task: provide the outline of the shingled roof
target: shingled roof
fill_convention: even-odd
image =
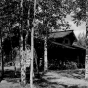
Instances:
[[[73,30],[67,30],[67,31],[58,31],[58,32],[53,32],[49,34],[49,38],[62,38],[72,33],[74,34],[73,32]],[[75,35],[74,36],[75,36]],[[76,37],[75,37],[76,38]]]

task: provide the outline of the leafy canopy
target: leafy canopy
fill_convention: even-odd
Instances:
[[[35,19],[38,20],[36,24],[37,28],[38,30],[39,28],[39,32],[44,34],[47,28],[47,31],[48,29],[50,33],[51,29],[64,29],[64,30],[69,28],[70,27],[68,22],[65,21],[65,19],[68,14],[72,14],[73,20],[74,22],[78,24],[82,21],[86,21],[86,11],[87,6],[86,4],[88,4],[88,3],[85,3],[88,1],[86,0],[35,0],[37,1],[36,12]],[[17,23],[22,24],[23,21],[24,27],[25,28],[27,29],[29,27],[27,21],[29,18],[30,20],[30,26],[32,25],[34,9],[33,7],[34,3],[33,2],[35,1],[27,0],[23,0],[23,8],[20,7],[20,1],[22,0],[0,0],[0,26],[2,29],[6,29],[3,31],[9,31],[7,27],[11,27],[15,24]],[[28,10],[30,10],[30,12],[28,15]],[[23,14],[21,14],[22,12],[23,10]]]

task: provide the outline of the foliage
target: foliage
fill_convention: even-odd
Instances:
[[[77,63],[72,61],[70,62],[68,61],[65,66],[66,69],[77,69]]]
[[[78,36],[77,46],[78,44],[78,46],[86,48],[86,45],[88,45],[88,40],[86,39],[86,35],[84,33],[80,33]]]
[[[64,0],[41,0],[43,1],[39,1],[38,4],[36,16],[36,20],[37,18],[40,22],[38,25],[38,29],[41,35],[42,34],[46,34],[46,32],[51,32],[53,27],[54,31],[55,29],[59,29],[60,30],[62,26],[66,28],[65,29],[69,28],[69,24],[66,22],[64,18],[66,18],[67,12],[65,11],[68,11],[64,8],[63,7],[62,1]]]
[[[86,0],[81,0],[83,1],[79,0],[37,0],[36,13],[35,17],[37,21],[36,22],[40,21],[38,22],[40,23],[36,25],[38,30],[37,31],[41,32],[38,34],[45,34],[46,30],[49,32],[50,32],[54,29],[64,29],[64,30],[69,28],[70,26],[65,20],[65,19],[67,15],[68,14],[73,13],[72,17],[75,18],[72,20],[76,23],[81,23],[78,21],[85,21],[86,19]],[[10,28],[15,24],[17,23],[21,24],[23,21],[24,27],[24,28],[28,29],[28,26],[29,28],[27,21],[29,17],[30,19],[30,29],[33,25],[32,24],[34,16],[33,18],[34,9],[33,6],[34,5],[32,1],[28,0],[22,0],[24,1],[23,4],[23,8],[20,7],[20,0],[1,0],[0,3],[0,27],[8,31],[9,31],[7,27],[11,27]],[[31,13],[28,13],[29,8]],[[22,13],[23,11],[23,15]]]
[[[2,37],[5,38],[3,37],[7,38],[5,37],[10,36],[11,37],[12,36],[11,32],[10,32],[13,25],[18,21],[20,21],[19,13],[20,15],[19,6],[19,2],[14,0],[3,0],[1,1],[0,2],[0,29],[2,33]]]
[[[87,7],[88,1],[86,0],[63,0],[63,2],[65,6],[65,8],[67,8],[69,13],[73,14],[71,15],[73,18],[74,23],[76,23],[78,27],[78,25],[82,22],[85,22],[86,20],[86,10],[88,13],[88,5]]]
[[[13,24],[15,22],[13,21],[18,21],[19,19],[19,15],[20,13],[18,9],[19,9],[19,5],[18,7],[19,3],[13,0],[5,0],[4,3],[2,3],[0,7],[1,7],[0,12],[1,19],[0,17],[0,19],[2,27],[3,26],[7,26],[8,28],[9,24]]]
[[[60,69],[60,70],[73,69],[77,69],[78,67],[77,68],[77,63],[73,61],[65,61],[67,62],[63,62],[61,65],[58,61],[58,63],[56,62],[57,63],[54,62],[53,64],[49,64],[49,69],[52,70],[56,70]]]
[[[46,30],[45,30],[46,28],[48,32],[54,31],[53,30],[53,28],[56,32],[57,30],[55,29],[60,29],[58,30],[62,29],[65,30],[70,28],[70,27],[69,23],[65,21],[65,19],[67,15],[71,15],[73,19],[74,23],[76,23],[77,26],[81,24],[81,22],[85,22],[86,20],[86,0],[38,0],[38,4],[37,9],[36,19],[40,20],[40,23],[38,25],[38,30],[39,32],[37,33],[41,34],[45,34]],[[44,25],[47,24],[46,26]]]

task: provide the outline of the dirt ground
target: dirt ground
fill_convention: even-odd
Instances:
[[[75,70],[63,70],[57,71],[59,70],[55,71],[49,71],[44,74],[38,79],[34,79],[34,88],[88,88],[88,80],[86,80],[84,79],[85,71],[82,69],[79,69]],[[14,79],[6,79],[2,81],[1,80],[0,87],[1,88],[22,88],[20,84],[19,79],[18,79],[12,78]],[[30,88],[30,87],[29,83],[28,83],[25,88]]]

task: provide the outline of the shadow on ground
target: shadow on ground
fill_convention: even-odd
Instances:
[[[79,85],[70,85],[59,82],[55,82],[57,81],[53,82],[51,82],[50,83],[49,78],[50,80],[59,79],[61,78],[57,77],[59,78],[55,77],[51,77],[53,76],[51,75],[46,75],[46,73],[43,74],[38,76],[39,77],[34,78],[34,84],[36,87],[37,88],[88,88],[88,87],[84,86],[83,87],[79,87]],[[61,74],[63,76],[70,78],[70,77],[75,78],[79,77],[78,78],[80,79],[83,78],[84,74],[84,71],[82,70],[68,70],[70,71],[66,70],[68,71],[53,71],[57,73],[57,74]],[[15,78],[13,77],[15,76],[11,75],[15,73],[11,72],[10,73],[7,71],[5,76],[8,78],[5,78],[7,82],[12,82],[13,84],[18,83],[18,81],[21,79],[16,77]],[[49,79],[48,79],[47,79],[43,77],[47,77],[48,76]],[[29,81],[26,83],[29,84]]]
[[[72,86],[66,85],[62,83],[53,82],[49,82],[49,81],[41,77],[41,78],[38,79],[34,81],[34,83],[37,87],[38,88],[88,88],[86,87],[79,87],[78,85],[74,85]]]
[[[85,70],[83,69],[78,70],[80,69],[74,69],[76,70],[68,70],[56,71],[57,73],[62,75],[63,76],[70,78],[80,79],[84,79],[85,77]]]
[[[40,88],[88,88],[87,86],[82,86],[77,84],[73,84],[69,85],[71,84],[67,84],[60,82],[55,82],[57,81],[53,82],[55,81],[52,82],[48,80],[57,80],[62,78],[60,76],[59,78],[60,74],[62,77],[72,78],[76,80],[77,79],[84,79],[85,71],[84,69],[79,69],[81,70],[78,69],[74,69],[76,70],[68,70],[54,71],[49,71],[50,73],[53,72],[57,73],[58,75],[58,77],[51,77],[53,76],[48,74],[47,76],[46,74],[42,76],[39,80],[35,82],[35,84],[39,84]],[[70,80],[69,83],[71,82]],[[47,78],[44,78],[45,77]]]
[[[33,83],[39,88],[81,88],[81,87],[76,86],[78,85],[69,86],[64,84],[60,84],[56,82],[50,82],[42,78],[38,80]],[[86,88],[87,87],[82,87],[82,88]]]

